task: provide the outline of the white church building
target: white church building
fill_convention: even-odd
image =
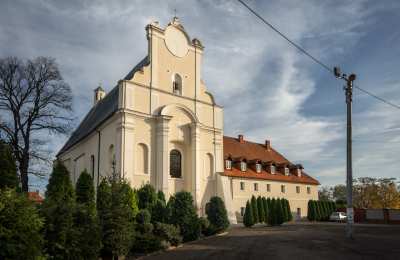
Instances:
[[[147,25],[148,55],[141,61],[107,94],[101,87],[95,89],[93,106],[58,154],[57,158],[63,162],[71,174],[71,178],[74,183],[84,168],[90,173],[97,185],[104,176],[109,176],[114,172],[129,181],[132,187],[138,188],[147,183],[164,192],[167,198],[176,192],[181,190],[190,191],[193,196],[198,213],[204,215],[205,205],[213,195],[220,196],[225,202],[231,223],[240,222],[246,202],[251,196],[282,197],[289,199],[293,213],[301,217],[306,216],[308,199],[318,199],[318,181],[307,175],[301,165],[291,163],[272,148],[269,141],[264,144],[258,144],[246,141],[243,136],[232,138],[223,136],[223,108],[217,104],[201,79],[201,69],[204,47],[198,39],[191,39],[178,19],[174,17],[167,27],[163,28],[156,22]]]

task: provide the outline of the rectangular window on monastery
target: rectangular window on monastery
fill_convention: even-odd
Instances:
[[[296,186],[296,193],[300,193],[300,186]]]
[[[284,193],[285,193],[285,185],[281,185],[281,192]]]
[[[309,187],[307,187],[307,194],[310,194],[311,192],[311,188]]]
[[[240,213],[243,218],[245,212],[245,208],[243,207],[240,208]]]
[[[270,184],[267,184],[267,192],[270,192],[271,191],[271,187]]]
[[[245,188],[245,183],[244,182],[240,182],[240,190],[244,190]]]
[[[254,183],[254,191],[258,191],[258,183]]]

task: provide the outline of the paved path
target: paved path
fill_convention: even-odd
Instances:
[[[292,224],[279,227],[268,227],[260,226],[249,229],[238,226],[232,227],[227,235],[223,236],[213,237],[203,240],[193,242],[176,249],[143,258],[147,260],[156,259],[205,259],[209,260],[214,259],[221,259],[225,260],[236,259],[305,259],[309,260],[320,259],[400,259],[400,226],[357,226],[355,230],[356,235],[353,241],[344,238],[344,224],[319,224],[309,225],[301,224]]]

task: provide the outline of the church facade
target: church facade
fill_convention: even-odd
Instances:
[[[118,174],[124,178],[136,189],[149,182],[158,190],[162,190],[168,197],[178,191],[184,190],[192,193],[199,215],[205,214],[205,205],[212,196],[219,196],[224,199],[231,223],[240,222],[246,200],[253,195],[288,197],[292,207],[301,216],[306,215],[308,199],[317,199],[318,181],[305,174],[301,166],[292,164],[269,146],[261,145],[265,150],[251,151],[252,143],[240,138],[223,137],[223,108],[217,104],[201,78],[201,67],[204,47],[198,39],[191,39],[178,19],[175,17],[164,29],[156,22],[149,24],[146,28],[148,44],[148,55],[140,62],[107,94],[100,87],[95,90],[93,106],[86,116],[60,151],[57,156],[66,166],[71,174],[71,178],[74,183],[85,168],[92,176],[97,185],[105,175]],[[294,187],[301,186],[305,193],[293,193],[293,199],[287,196],[292,193],[271,193],[271,186],[281,187],[282,183]],[[254,182],[261,186],[255,190]],[[271,166],[276,167],[276,171],[271,172]],[[270,188],[263,193],[267,183]],[[243,189],[247,182],[248,189]],[[286,168],[290,169],[288,176]],[[284,174],[279,174],[282,168]],[[253,189],[248,188],[253,185]]]

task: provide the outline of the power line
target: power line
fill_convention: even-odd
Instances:
[[[332,74],[333,74],[333,69],[329,66],[325,64],[312,55],[310,53],[300,46],[293,41],[284,34],[277,29],[277,28],[267,21],[259,14],[248,5],[242,0],[238,0],[239,4],[240,3],[245,7],[254,15],[258,18],[265,24],[282,37],[301,52],[310,58],[316,63]],[[361,91],[382,102],[395,108],[400,109],[400,106],[395,104],[380,97],[366,90],[365,90],[358,86],[353,86],[356,88]]]

